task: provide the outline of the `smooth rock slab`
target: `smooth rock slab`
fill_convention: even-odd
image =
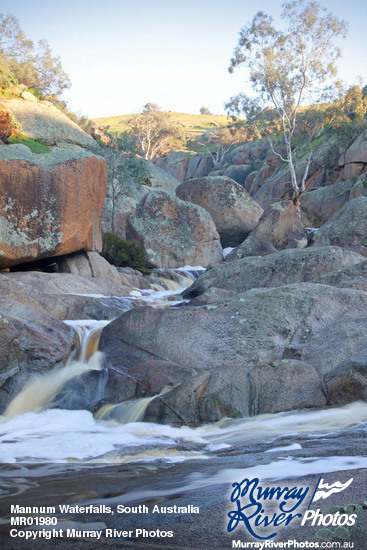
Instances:
[[[288,410],[295,407],[312,407],[330,403],[325,377],[329,377],[344,365],[352,360],[361,367],[367,369],[367,296],[365,292],[308,283],[303,283],[268,289],[254,289],[219,298],[217,302],[200,306],[189,306],[167,310],[154,310],[150,308],[129,311],[114,321],[103,330],[100,347],[107,354],[122,355],[127,346],[149,355],[150,359],[163,359],[197,371],[196,375],[182,379],[182,385],[165,395],[165,399],[190,423],[216,421],[222,416],[241,416],[273,410]],[[168,407],[151,402],[156,415],[148,413],[149,420],[172,421],[172,412],[167,411]],[[278,370],[275,383],[269,384],[269,371],[252,371],[263,365],[266,370],[275,362]],[[348,400],[358,399],[361,392],[349,392]],[[277,400],[271,395],[272,387],[276,388],[280,396]],[[281,394],[286,384],[288,398],[283,400]],[[266,390],[264,400],[256,397]],[[233,386],[232,395],[227,389]],[[293,368],[295,376],[289,376]],[[253,383],[249,384],[249,376]]]
[[[211,287],[227,289],[237,291],[244,291],[252,288],[267,287],[276,287],[293,283],[309,281],[326,273],[330,273],[340,268],[357,264],[364,260],[363,256],[348,250],[330,246],[317,248],[291,249],[276,252],[263,257],[249,257],[228,262],[206,272],[197,279],[183,294],[185,298],[191,298],[202,294]]]

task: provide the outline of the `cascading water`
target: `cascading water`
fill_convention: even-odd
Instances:
[[[3,496],[22,493],[22,497],[31,499],[41,479],[55,476],[58,491],[62,490],[68,499],[71,493],[76,502],[92,498],[94,502],[120,503],[143,502],[147,499],[165,499],[197,489],[233,483],[233,479],[259,475],[264,479],[306,475],[316,473],[358,469],[367,466],[367,460],[356,443],[353,456],[338,456],[342,447],[353,437],[355,442],[362,441],[367,425],[367,404],[360,402],[332,409],[269,414],[243,419],[224,419],[214,424],[191,428],[186,426],[174,427],[141,421],[148,404],[161,395],[120,403],[106,403],[93,414],[87,410],[66,410],[55,407],[53,400],[65,384],[77,381],[79,376],[104,367],[101,355],[97,350],[99,333],[109,321],[67,321],[79,335],[79,359],[68,364],[65,368],[50,372],[31,382],[8,406],[0,427],[0,462],[7,464],[1,470],[3,481]],[[181,284],[188,282],[185,273],[181,283],[166,277],[154,283],[156,290],[135,289],[128,298],[133,306],[173,307],[180,302]],[[98,499],[98,483],[102,487],[99,494],[106,494],[104,471],[115,465],[119,465],[118,476],[113,472],[112,487],[120,481],[122,489],[113,491],[113,496]],[[79,485],[81,479],[80,468],[93,468],[85,473],[85,485],[76,492],[72,474],[75,470]],[[173,482],[163,471],[173,463],[175,473]],[[184,469],[185,462],[195,461],[196,474]],[[214,474],[199,465],[205,462],[205,466],[215,463]],[[63,463],[67,468],[59,480],[58,473]],[[320,448],[325,448],[324,458],[317,455]],[[91,484],[96,491],[92,497],[90,491]],[[60,479],[66,487],[60,490]],[[71,475],[71,486],[66,484]]]

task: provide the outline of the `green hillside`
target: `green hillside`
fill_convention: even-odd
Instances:
[[[210,115],[190,114],[173,112],[169,112],[170,118],[173,122],[181,124],[187,136],[194,136],[199,135],[218,126],[223,126],[227,124],[229,119],[226,115]],[[91,119],[97,124],[113,132],[119,132],[128,129],[128,121],[137,114],[127,114],[123,115]]]

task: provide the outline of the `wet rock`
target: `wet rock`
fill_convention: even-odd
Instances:
[[[227,262],[203,274],[182,294],[186,299],[202,294],[212,287],[241,291],[263,287],[275,287],[298,282],[306,282],[326,273],[330,273],[341,267],[357,264],[363,260],[363,256],[337,247],[322,247],[318,248],[294,249],[285,250],[262,257],[249,257]]]
[[[325,377],[325,382],[328,389],[330,405],[343,405],[358,400],[365,401],[367,398],[367,360],[361,361],[356,361],[352,360],[347,361]]]
[[[218,420],[222,415],[239,416],[273,410],[288,410],[302,403],[302,407],[311,407],[329,403],[328,389],[323,382],[352,358],[357,363],[365,362],[367,329],[366,316],[367,296],[365,292],[308,283],[303,283],[268,289],[256,289],[222,297],[215,303],[164,310],[143,309],[128,311],[102,331],[101,348],[108,357],[111,347],[117,353],[121,342],[123,355],[125,346],[156,359],[163,359],[196,371],[196,376],[182,378],[182,384],[165,395],[165,400],[189,422],[196,423]],[[173,420],[172,411],[162,405],[153,402],[148,408],[148,418],[168,422]],[[350,392],[348,399],[353,400],[361,393]],[[275,399],[271,392],[274,386],[277,391]],[[276,376],[272,375],[274,367],[277,371]],[[262,391],[267,398],[260,398]]]
[[[42,373],[50,369],[64,366],[75,344],[75,335],[70,327],[45,312],[31,308],[10,297],[0,297],[0,411],[3,411],[12,398],[24,385],[29,378],[36,374]]]
[[[0,294],[5,295],[35,310],[34,316],[39,312],[49,314],[58,319],[112,319],[131,307],[131,301],[127,297],[133,286],[125,286],[121,284],[115,284],[102,279],[83,277],[74,274],[60,273],[18,272],[0,274]]]
[[[139,243],[144,247],[148,262],[155,267],[179,267],[185,265],[201,265],[206,266],[212,262],[220,261],[222,257],[222,250],[214,223],[208,212],[196,205],[185,202],[174,196],[163,192],[152,191],[143,198],[138,207],[135,215],[129,218],[127,233],[128,240]]]
[[[363,196],[352,200],[347,203],[337,212],[314,234],[314,246],[333,245],[341,246],[367,256],[367,197]]]
[[[183,183],[176,190],[176,194],[180,199],[194,203],[200,206],[209,212],[213,219],[221,239],[222,247],[234,246],[242,242],[246,237],[256,226],[263,212],[261,208],[240,185],[228,177],[216,176],[190,180]]]

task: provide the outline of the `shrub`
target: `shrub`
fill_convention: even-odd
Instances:
[[[102,255],[108,262],[117,267],[130,267],[138,270],[149,275],[150,271],[146,264],[146,259],[143,247],[137,244],[129,242],[121,238],[117,235],[111,232],[106,232],[103,236],[103,242]]]

